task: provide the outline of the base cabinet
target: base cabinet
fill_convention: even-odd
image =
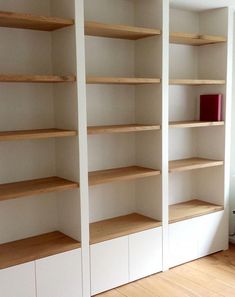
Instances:
[[[162,269],[162,228],[158,228],[150,230],[134,234],[129,236],[129,273],[130,273],[129,277],[129,281],[133,281],[161,271]]]
[[[169,225],[169,256],[170,262],[169,261],[170,268],[190,261],[197,258],[197,240],[196,235],[198,232],[197,227],[194,220],[187,220],[185,221],[179,222]]]
[[[210,214],[196,218],[175,223],[169,225],[169,244],[170,264],[170,268],[196,259],[219,251],[225,249],[226,237],[227,235],[226,222],[224,218],[224,211]]]
[[[61,254],[49,257],[36,261],[36,267],[37,297],[82,297],[82,289],[81,262],[81,249],[75,250]]]
[[[100,293],[127,283],[129,279],[128,274],[128,237],[126,236],[117,239],[106,241],[101,243],[95,244],[90,247],[91,263],[91,295],[94,295]]]
[[[162,271],[162,227],[153,229],[122,237],[93,245],[90,247],[91,257],[91,296],[111,289],[158,272]]]
[[[36,297],[35,286],[35,266],[34,262],[30,262],[25,264],[16,266],[9,268],[0,270],[0,296],[3,297]]]
[[[198,235],[198,257],[202,257],[216,252],[222,250],[226,249],[226,244],[227,240],[228,229],[224,212],[222,211],[223,212],[219,212],[204,216],[200,218],[199,223],[200,225]]]

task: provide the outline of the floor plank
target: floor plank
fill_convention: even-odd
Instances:
[[[160,295],[154,292],[154,293],[147,289],[143,287],[139,284],[135,282],[119,288],[116,290],[121,293],[125,296],[132,297],[161,297]]]
[[[235,246],[232,245],[228,251],[224,251],[174,268],[166,272],[157,274],[137,281],[126,285],[105,293],[96,295],[100,297],[235,297]]]

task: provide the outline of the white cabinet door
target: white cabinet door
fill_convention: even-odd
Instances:
[[[129,236],[129,264],[130,282],[147,276],[161,271],[162,269],[162,227],[153,229],[137,233]]]
[[[95,244],[90,246],[91,266],[91,296],[107,290],[117,287],[126,283],[129,281],[128,270],[128,237],[127,236],[116,239],[107,241],[101,243]]]
[[[181,264],[196,259],[198,254],[197,250],[198,250],[197,246],[198,240],[197,241],[198,233],[198,229],[195,223],[195,219],[190,220],[186,220],[181,222],[174,223],[169,225],[169,248],[170,264],[170,268]]]
[[[226,221],[224,217],[224,211],[220,211],[222,212],[219,212],[203,216],[199,218],[197,223],[198,229],[198,257],[202,257],[219,251],[224,249],[228,240],[228,233]]]
[[[9,268],[0,270],[0,296],[3,297],[36,297],[35,286],[35,269],[34,262],[32,262],[25,264],[16,266]]]
[[[36,273],[37,293],[37,297],[82,297],[82,287],[81,264],[81,252],[80,248],[75,250],[53,256],[42,259],[36,261]]]

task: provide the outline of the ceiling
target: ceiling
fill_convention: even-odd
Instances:
[[[186,9],[199,11],[202,10],[217,8],[222,7],[230,6],[235,8],[235,0],[170,0],[172,8],[173,7],[178,8],[182,8]]]

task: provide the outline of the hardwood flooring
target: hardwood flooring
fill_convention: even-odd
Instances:
[[[120,287],[116,289],[102,294],[96,295],[98,297],[235,297],[235,245],[231,245],[229,250],[214,254],[172,269],[166,272],[157,274],[124,286]]]

